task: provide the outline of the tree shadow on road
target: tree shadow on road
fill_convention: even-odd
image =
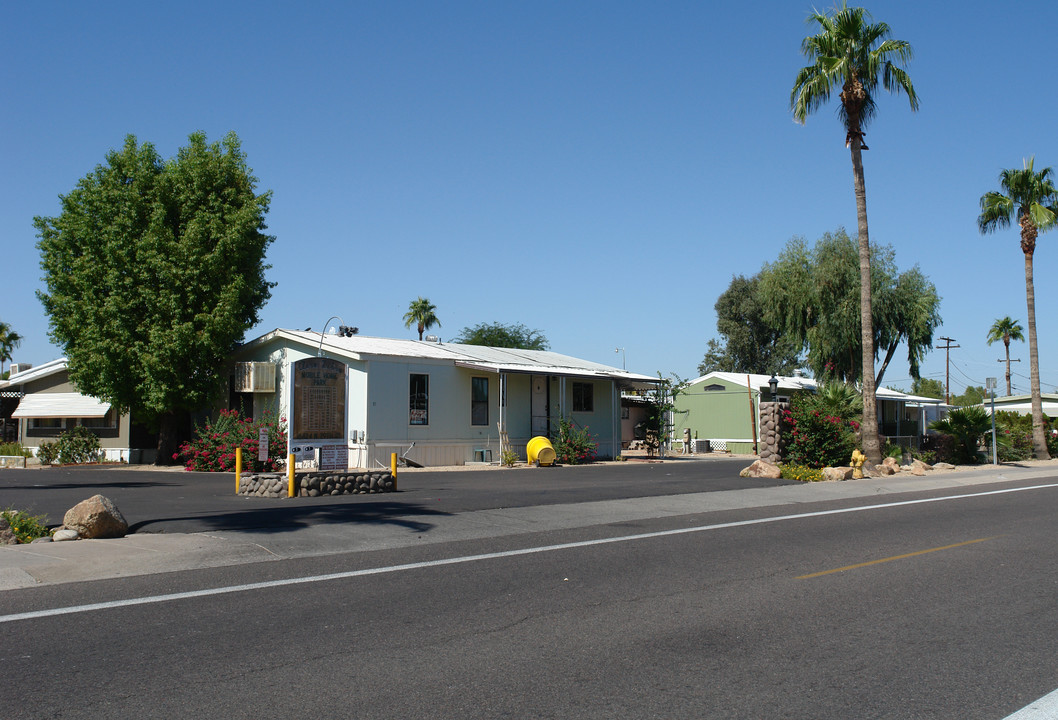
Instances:
[[[189,515],[181,517],[157,518],[130,524],[129,533],[140,533],[224,531],[246,531],[284,533],[322,524],[394,525],[415,532],[428,532],[434,525],[416,518],[451,516],[451,514],[412,504],[382,501],[350,504],[305,505]]]

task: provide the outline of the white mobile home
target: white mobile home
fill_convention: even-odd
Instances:
[[[287,419],[291,449],[312,447],[331,458],[330,464],[365,468],[388,464],[393,451],[425,466],[452,465],[500,459],[500,430],[506,431],[514,451],[524,459],[526,444],[533,436],[554,434],[562,417],[594,434],[600,458],[620,454],[620,403],[621,389],[651,387],[657,379],[548,351],[495,348],[438,342],[335,335],[278,329],[240,346],[232,355],[233,400],[257,416],[271,409]]]

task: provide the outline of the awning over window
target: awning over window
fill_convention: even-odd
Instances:
[[[94,398],[76,393],[38,393],[25,396],[20,402],[17,408],[12,414],[12,418],[103,418],[110,409],[110,405]]]

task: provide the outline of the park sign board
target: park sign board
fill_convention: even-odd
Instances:
[[[347,364],[326,358],[307,358],[294,363],[294,384],[292,440],[344,440],[346,421],[346,384]]]

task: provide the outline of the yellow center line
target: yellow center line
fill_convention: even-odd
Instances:
[[[820,572],[798,576],[794,579],[808,579],[846,571],[913,557],[939,551],[947,550],[995,539],[1002,536],[995,536],[984,538],[976,539],[953,544],[880,559],[862,563],[850,565]]]

